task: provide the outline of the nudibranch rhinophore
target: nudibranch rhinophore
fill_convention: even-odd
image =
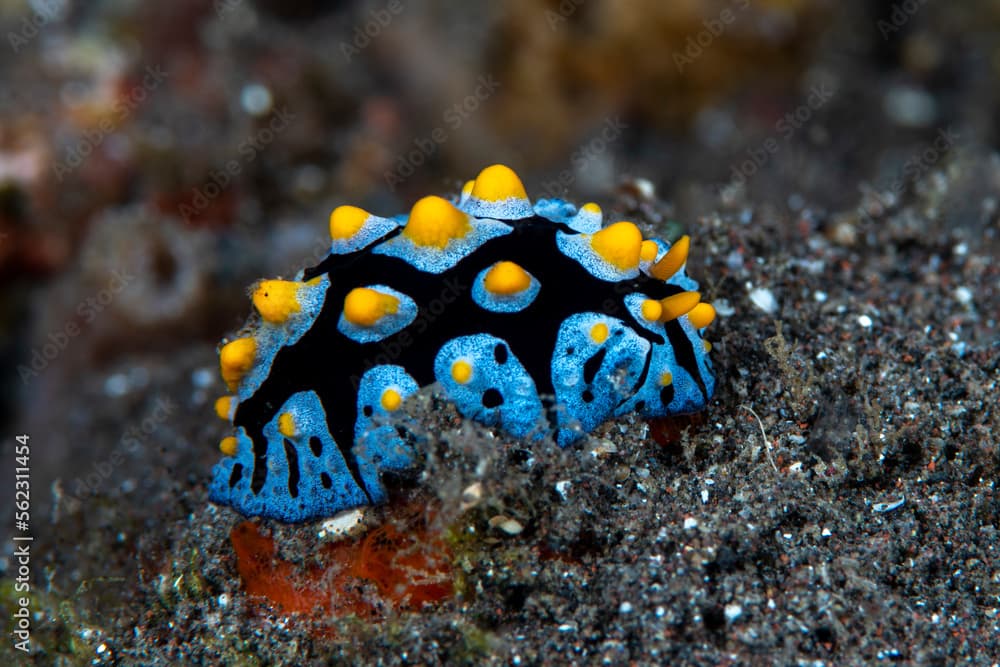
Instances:
[[[714,391],[714,376],[702,332],[716,316],[684,269],[689,250],[687,235],[672,244],[644,237],[634,222],[620,221],[604,226],[601,208],[592,202],[579,207],[556,198],[531,202],[519,177],[506,166],[493,164],[468,183],[454,201],[431,195],[416,201],[409,214],[384,218],[353,206],[338,206],[330,216],[331,253],[317,266],[301,271],[294,280],[263,280],[253,288],[252,300],[259,317],[249,328],[250,334],[227,342],[220,350],[221,375],[233,394],[218,399],[215,411],[235,428],[219,445],[224,457],[214,468],[209,498],[244,513],[295,522],[330,516],[346,509],[385,501],[382,473],[413,468],[416,455],[403,418],[389,419],[416,390],[436,382],[463,415],[521,438],[551,434],[565,447],[611,418],[633,412],[648,418],[703,410]]]

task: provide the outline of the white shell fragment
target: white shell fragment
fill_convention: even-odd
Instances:
[[[365,514],[365,508],[361,507],[343,511],[330,518],[323,521],[318,532],[318,538],[322,540],[335,541],[364,532],[365,528],[364,522]]]
[[[757,308],[768,314],[774,314],[778,309],[778,303],[776,298],[770,289],[762,288],[754,288],[749,293],[749,299]]]
[[[524,528],[522,524],[515,519],[501,515],[496,515],[489,520],[489,525],[494,528],[496,528],[510,535],[516,535],[521,533]]]
[[[463,512],[478,505],[482,498],[483,492],[483,486],[481,482],[475,482],[464,489],[461,496],[460,505],[460,510]]]
[[[872,511],[879,513],[884,513],[892,511],[902,506],[905,502],[905,497],[902,497],[897,500],[890,502],[883,502],[872,504]]]

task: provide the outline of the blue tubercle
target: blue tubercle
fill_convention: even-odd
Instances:
[[[602,215],[599,210],[593,211],[583,207],[571,219],[567,221],[568,226],[575,231],[584,234],[591,234],[600,230],[602,222]]]
[[[472,297],[476,304],[486,310],[499,313],[514,313],[525,309],[534,301],[541,289],[541,285],[535,277],[529,274],[530,284],[528,288],[521,292],[507,295],[498,295],[490,292],[484,287],[486,274],[494,267],[490,266],[478,273],[473,283],[472,290]]]
[[[527,218],[533,215],[531,203],[526,199],[518,197],[512,197],[493,201],[481,199],[471,194],[469,197],[461,201],[460,208],[467,213],[478,218],[497,218],[507,220],[514,220]]]
[[[697,291],[699,287],[698,283],[687,275],[684,265],[667,280],[665,284],[677,286],[684,291]],[[655,242],[658,248],[656,259],[648,262],[641,262],[641,267],[645,270],[659,260],[665,255],[672,245],[660,239],[650,239]]]
[[[577,208],[573,203],[557,198],[550,199],[540,199],[535,202],[534,206],[534,210],[536,214],[554,222],[566,224],[577,214]]]
[[[581,265],[593,276],[601,280],[609,282],[616,282],[636,278],[639,274],[639,267],[623,270],[613,265],[598,254],[591,245],[591,235],[578,233],[569,234],[560,232],[556,236],[557,246],[563,254],[575,260]]]
[[[275,357],[283,347],[295,345],[312,327],[322,310],[330,283],[329,277],[325,275],[313,284],[303,285],[298,294],[300,311],[282,325],[278,325],[262,322],[255,337],[257,353],[255,364],[240,385],[237,398],[241,401],[253,395],[270,374],[272,364]]]
[[[434,376],[463,415],[489,425],[500,426],[516,437],[524,437],[542,429],[542,405],[534,382],[522,364],[513,354],[504,340],[488,334],[478,334],[453,339],[442,346],[435,359]],[[467,364],[471,374],[468,378],[460,377],[455,364]]]
[[[581,313],[567,318],[560,327],[552,361],[552,377],[557,405],[563,408],[559,415],[558,444],[565,446],[576,440],[584,433],[589,432],[612,416],[617,406],[634,392],[641,376],[651,344],[620,320],[601,313]]]
[[[393,296],[399,301],[397,312],[383,317],[372,326],[358,326],[347,320],[343,313],[339,317],[337,328],[342,334],[359,343],[371,343],[380,341],[400,331],[411,324],[418,314],[418,307],[411,297],[387,286],[379,284],[364,287]]]
[[[599,208],[593,205],[585,206],[578,209],[574,204],[556,198],[538,200],[534,205],[535,213],[554,222],[566,224],[574,231],[583,234],[591,234],[601,230],[602,214]]]
[[[360,230],[351,237],[332,239],[330,250],[331,254],[346,254],[360,250],[364,248],[385,236],[400,226],[397,220],[373,215],[369,215]]]
[[[646,416],[661,416],[667,414],[683,414],[695,412],[704,408],[706,403],[705,394],[711,396],[714,389],[714,381],[707,352],[700,336],[688,321],[685,315],[677,320],[690,343],[702,377],[706,379],[706,390],[704,394],[694,378],[677,359],[673,345],[666,342],[652,345],[649,369],[645,381],[637,392],[615,410],[614,416],[621,416],[633,412]],[[645,329],[666,339],[666,328],[662,323],[646,321],[641,314],[641,305],[648,297],[640,292],[625,296],[625,305],[635,320]]]
[[[472,218],[470,222],[472,229],[464,237],[451,239],[445,248],[419,246],[404,235],[399,235],[374,248],[373,253],[399,258],[421,271],[432,274],[440,274],[452,268],[469,254],[492,239],[511,233],[512,227],[496,220]]]

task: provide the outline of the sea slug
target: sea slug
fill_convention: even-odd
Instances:
[[[454,201],[430,195],[416,202],[407,216],[381,217],[352,206],[338,206],[330,216],[331,253],[317,266],[302,271],[292,280],[261,280],[252,290],[256,316],[241,335],[220,347],[221,375],[233,394],[217,400],[216,413],[233,423],[234,432],[219,444],[224,457],[214,468],[209,497],[213,502],[231,505],[242,513],[295,522],[330,516],[346,509],[385,501],[381,472],[411,469],[416,457],[404,422],[389,418],[411,394],[435,381],[463,415],[525,439],[551,435],[564,448],[611,418],[631,412],[650,417],[703,410],[714,391],[714,375],[702,331],[716,316],[684,269],[691,241],[685,235],[672,244],[644,237],[634,222],[620,221],[604,226],[601,208],[591,202],[580,207],[555,198],[531,202],[519,177],[504,165],[492,165],[467,184]]]

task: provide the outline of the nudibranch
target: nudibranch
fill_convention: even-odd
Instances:
[[[601,208],[592,202],[579,207],[557,198],[531,202],[519,177],[505,165],[492,165],[466,184],[458,198],[424,197],[406,215],[383,217],[352,206],[338,206],[330,216],[331,253],[317,266],[300,271],[294,280],[262,280],[253,288],[252,301],[258,315],[247,328],[250,334],[226,342],[220,349],[221,376],[232,393],[217,400],[216,413],[233,424],[233,433],[221,441],[222,460],[214,467],[209,496],[213,502],[231,505],[241,513],[295,522],[330,516],[347,509],[386,501],[382,473],[410,470],[415,464],[414,444],[402,417],[391,418],[410,394],[436,382],[462,415],[519,437],[535,438],[550,434],[564,448],[611,418],[633,412],[648,418],[703,410],[713,393],[714,377],[703,332],[716,315],[685,270],[690,241],[685,235],[672,244],[644,236],[635,223],[621,220],[604,226]]]

